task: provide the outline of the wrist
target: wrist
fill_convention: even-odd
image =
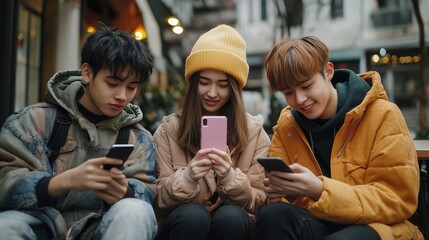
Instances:
[[[227,185],[231,183],[232,183],[235,178],[235,172],[233,168],[231,167],[229,170],[228,174],[223,178],[219,178],[219,184],[223,185]]]
[[[317,181],[314,185],[314,190],[311,196],[309,196],[312,200],[317,202],[320,198],[323,192],[324,188],[323,180],[320,178],[316,178],[320,181]]]
[[[188,184],[188,185],[192,187],[196,187],[198,185],[198,181],[194,180],[191,178],[190,177],[188,173],[188,168],[186,167],[182,172],[181,176],[184,182]]]
[[[70,184],[72,183],[66,179],[65,173],[64,173],[53,177],[49,182],[48,187],[48,192],[50,196],[54,198],[57,197],[64,192],[70,190],[71,188]]]

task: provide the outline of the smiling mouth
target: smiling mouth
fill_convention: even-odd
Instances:
[[[314,105],[314,103],[311,104],[301,108],[304,112],[307,112],[311,110]]]
[[[205,99],[205,103],[209,106],[213,106],[217,105],[218,101],[206,100]]]

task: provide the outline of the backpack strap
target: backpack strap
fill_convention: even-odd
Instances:
[[[57,112],[56,120],[55,120],[53,129],[47,146],[48,148],[47,155],[51,166],[61,152],[61,149],[64,145],[66,141],[68,135],[68,131],[72,121],[70,117],[66,111],[62,108],[61,107],[57,107],[58,111]]]
[[[116,144],[127,144],[129,139],[130,126],[126,126],[120,129],[116,140]]]
[[[64,108],[58,107],[57,115],[51,135],[47,147],[48,149],[47,154],[51,167],[53,163],[57,158],[61,152],[61,148],[64,146],[67,139],[68,133],[69,128],[72,122],[72,120]],[[128,143],[129,138],[129,134],[131,127],[127,126],[120,129],[116,141],[117,144],[124,144]]]

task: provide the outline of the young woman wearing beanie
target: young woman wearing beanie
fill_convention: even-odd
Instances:
[[[153,136],[157,144],[156,157],[158,182],[156,198],[157,210],[160,225],[157,239],[251,239],[253,232],[253,221],[255,213],[267,202],[263,183],[264,170],[255,159],[269,155],[270,140],[263,128],[263,119],[246,113],[242,97],[242,89],[246,84],[249,68],[246,59],[246,43],[236,30],[226,25],[219,25],[199,37],[186,61],[185,75],[189,88],[178,112],[165,117]],[[200,149],[200,135],[201,119],[202,115],[222,115],[228,118],[228,135],[227,144],[229,148],[226,152],[218,149]]]

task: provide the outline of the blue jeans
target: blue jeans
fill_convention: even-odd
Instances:
[[[152,205],[144,201],[132,198],[125,198],[112,205],[110,209],[103,216],[100,223],[94,232],[92,239],[140,239],[153,239],[157,231],[157,224]],[[1,239],[48,239],[48,233],[44,223],[38,219],[28,214],[12,210],[0,213],[0,227]]]
[[[245,239],[252,239],[253,229],[252,223],[246,211],[241,207],[233,205],[226,205],[222,206],[215,211],[212,216],[203,206],[195,204],[186,204],[177,208],[170,213],[161,227],[156,240],[175,240],[184,239],[189,240],[220,239],[225,240],[232,239],[236,240]]]
[[[311,215],[307,210],[285,203],[275,203],[263,207],[257,216],[256,223],[256,239],[282,239],[305,240],[340,240],[344,239],[353,240],[359,240],[363,239],[368,240],[379,240],[380,238],[376,231],[367,225],[343,225],[318,219]]]
[[[95,231],[92,239],[101,239],[106,240],[111,239],[115,240],[120,239],[143,239],[145,240],[154,239],[157,229],[157,222],[152,205],[144,201],[132,198],[125,198],[112,205],[108,212],[104,215],[101,222]]]
[[[47,234],[46,230],[45,225],[42,221],[28,214],[12,210],[0,212],[0,232],[2,236],[1,239],[7,240],[10,239],[18,240],[19,239],[47,239]]]

